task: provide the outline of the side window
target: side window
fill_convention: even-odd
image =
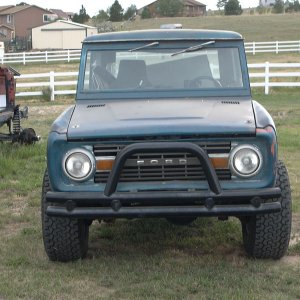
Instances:
[[[220,72],[220,79],[222,86],[229,88],[240,87],[244,86],[243,85],[243,81],[240,62],[239,52],[237,48],[225,48],[219,50]]]
[[[220,80],[220,76],[219,63],[218,51],[216,50],[210,50],[212,51],[208,51],[207,55],[209,63],[210,69],[211,69],[212,77],[217,80]]]
[[[115,75],[115,65],[116,53],[113,51],[90,51],[87,55],[86,62],[84,78],[84,90],[106,90],[111,89],[113,85],[116,78]],[[128,74],[125,75],[128,77]]]
[[[46,23],[54,21],[56,19],[56,15],[48,14],[44,14],[43,17],[43,22]]]
[[[90,88],[90,78],[91,62],[91,52],[88,52],[86,60],[85,70],[84,79],[84,90],[89,90]]]

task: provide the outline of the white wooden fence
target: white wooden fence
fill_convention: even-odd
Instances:
[[[24,74],[17,78],[17,91],[19,91],[15,96],[39,96],[43,95],[42,89],[49,87],[51,93],[50,97],[52,101],[54,100],[56,95],[73,95],[76,93],[76,89],[78,72],[72,72],[56,73],[52,71],[48,73],[32,74]],[[267,63],[253,64],[248,65],[250,71],[253,70],[250,74],[251,87],[264,87],[265,94],[269,94],[270,88],[273,87],[300,87],[300,63],[273,63],[265,62]]]
[[[25,74],[17,77],[17,82],[16,86],[18,91],[23,89],[23,91],[16,93],[16,97],[21,96],[25,97],[28,96],[43,96],[43,88],[50,88],[50,100],[54,101],[56,95],[71,95],[76,93],[75,87],[76,89],[78,72],[62,72],[56,73],[52,71],[48,73],[30,74]],[[57,90],[56,87],[63,86],[64,88],[68,87],[72,87],[72,89]],[[71,79],[69,80],[65,81],[60,80],[61,77]],[[37,78],[39,80],[30,81],[28,80]],[[39,81],[45,78],[49,79],[46,81]],[[32,89],[36,89],[37,87],[38,91],[32,91]],[[30,89],[30,91],[27,90]]]
[[[34,62],[45,62],[45,63],[57,61],[67,61],[65,62],[75,61],[80,59],[81,50],[79,49],[77,50],[67,50],[55,51],[33,52],[9,53],[4,53],[0,58],[0,62],[3,64],[12,64],[17,63],[26,64]],[[246,53],[250,53],[254,55],[258,53],[271,53],[292,52],[300,52],[300,40],[296,41],[284,41],[262,42],[249,42],[245,43],[245,49]]]
[[[254,64],[248,64],[250,81],[251,83],[251,87],[264,87],[265,93],[268,96],[271,87],[300,87],[300,63],[274,63],[264,62],[266,63]],[[252,69],[259,70],[263,69],[263,72],[251,72]],[[264,80],[262,81],[251,80],[255,78],[261,78]],[[281,69],[284,71],[277,71]]]
[[[81,60],[80,59],[81,51],[80,49],[78,50],[65,50],[55,51],[31,52],[9,53],[4,53],[3,56],[0,56],[0,62],[3,64],[9,64],[20,63],[25,65],[26,64],[34,62],[46,62],[44,63],[62,61],[68,62]]]
[[[250,53],[254,55],[257,53],[275,53],[277,54],[281,52],[299,52],[300,54],[300,40],[298,41],[283,41],[263,42],[255,42],[245,43],[245,49],[246,53]]]

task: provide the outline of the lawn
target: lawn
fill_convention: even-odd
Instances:
[[[67,264],[50,262],[44,251],[41,232],[40,201],[42,178],[46,163],[45,159],[47,136],[51,123],[64,109],[73,103],[72,97],[59,99],[53,103],[43,102],[38,99],[17,99],[21,105],[29,104],[29,119],[22,123],[23,127],[34,127],[42,138],[40,142],[32,146],[21,146],[17,144],[0,143],[0,299],[181,299],[300,299],[299,279],[300,273],[300,90],[295,88],[277,89],[273,88],[268,96],[263,95],[262,89],[253,90],[253,98],[262,103],[271,113],[277,125],[280,159],[284,160],[288,168],[291,182],[293,198],[293,225],[291,242],[287,256],[278,261],[268,260],[254,260],[247,257],[243,249],[240,225],[237,219],[231,218],[226,222],[220,222],[213,218],[199,219],[189,226],[183,227],[173,226],[163,219],[131,220],[120,220],[113,224],[93,223],[90,232],[90,245],[87,259]],[[202,28],[235,30],[242,33],[247,41],[292,40],[299,39],[299,14],[297,15],[285,15],[191,18],[146,20],[123,24],[123,29],[159,28],[161,23],[182,23],[185,28]],[[14,67],[24,74],[50,72],[77,71],[78,63],[41,64],[18,65]],[[247,55],[249,63],[260,62],[300,62],[300,53]]]
[[[46,139],[50,124],[73,100],[63,99],[54,103],[29,101],[30,117],[23,123],[23,127],[34,127],[43,139],[33,146],[23,146],[7,143],[0,144],[0,271],[0,299],[84,299],[89,297],[93,299],[225,299],[294,299],[300,297],[299,277],[300,273],[300,191],[299,183],[300,155],[300,92],[296,89],[274,89],[269,96],[262,95],[261,90],[254,90],[253,97],[258,100],[269,110],[276,121],[280,146],[279,155],[286,163],[289,170],[293,193],[293,231],[292,242],[287,256],[278,261],[249,259],[243,249],[239,222],[232,217],[226,222],[220,222],[215,219],[199,219],[189,226],[179,227],[169,224],[164,219],[130,220],[120,220],[113,224],[100,224],[94,221],[90,231],[90,246],[87,259],[67,264],[49,262],[43,248],[41,229],[40,206],[41,181],[46,164],[45,159]]]
[[[300,13],[295,14],[287,14],[253,15],[229,16],[186,17],[187,18],[162,18],[139,20],[131,22],[130,21],[114,24],[117,30],[151,29],[158,29],[163,24],[168,24],[181,23],[185,29],[204,29],[227,30],[237,31],[242,34],[246,42],[275,41],[277,40],[282,41],[299,40],[299,23]]]

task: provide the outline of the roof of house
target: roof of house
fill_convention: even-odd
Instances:
[[[195,0],[185,0],[183,1],[185,5],[198,6],[206,6],[206,5]]]
[[[63,23],[71,25],[78,27],[90,29],[96,29],[96,27],[91,26],[83,24],[70,21],[64,20],[56,20],[52,22],[49,22],[49,23],[39,26],[33,28],[44,27],[46,27],[54,23]],[[57,29],[58,31],[58,28]]]
[[[6,24],[0,24],[0,28],[3,27],[5,27],[9,29],[10,30],[14,30],[14,28],[9,26]]]
[[[14,14],[24,10],[32,7],[36,7],[40,9],[46,11],[44,12],[52,13],[46,9],[40,7],[35,5],[18,5],[16,6],[11,6],[4,10],[0,10],[0,15],[3,15]]]
[[[13,7],[13,5],[7,5],[5,6],[0,6],[0,11],[6,10],[7,9]]]
[[[69,14],[60,9],[50,9],[50,11],[58,16],[58,18],[60,18],[68,20],[69,18]]]
[[[58,22],[69,24],[78,26],[79,27],[89,28],[93,29],[91,28],[97,28],[95,27],[83,24],[70,21],[64,20],[58,20]]]
[[[195,0],[181,0],[185,5],[198,6],[206,6],[206,5],[199,2]],[[141,10],[146,7],[153,4],[159,0],[154,0],[156,1],[152,1],[148,3],[149,4],[143,6],[137,9],[140,10]]]

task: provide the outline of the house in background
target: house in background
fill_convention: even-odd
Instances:
[[[259,2],[261,7],[262,6],[266,6],[264,7],[274,6],[275,2],[277,1],[275,0],[261,0]]]
[[[32,29],[32,45],[33,49],[81,49],[82,41],[88,36],[92,35],[97,34],[97,29],[98,28],[73,22],[64,20],[57,20],[57,21],[44,25],[36,27]]]
[[[182,2],[184,6],[183,16],[188,17],[193,17],[202,16],[206,15],[206,5],[194,0],[186,0]]]
[[[42,25],[50,22],[57,19],[57,15],[52,13],[47,10],[34,5],[18,5],[16,6],[12,6],[0,7],[0,28],[1,32],[0,41],[4,41],[13,40],[14,46],[17,50],[27,50],[31,48],[31,28]]]
[[[181,1],[183,5],[183,10],[181,14],[178,16],[189,17],[193,17],[202,16],[206,15],[206,5],[199,2],[195,0],[181,0]],[[138,9],[137,14],[141,15],[144,9],[147,8],[149,11],[152,17],[161,17],[158,12],[157,9],[157,5],[159,0],[157,0],[147,5],[142,7],[143,8]]]
[[[71,21],[72,17],[73,17],[74,13],[68,12],[64,12],[63,10],[59,9],[50,9],[50,13],[51,12],[54,14],[56,14],[58,19],[64,20]]]

